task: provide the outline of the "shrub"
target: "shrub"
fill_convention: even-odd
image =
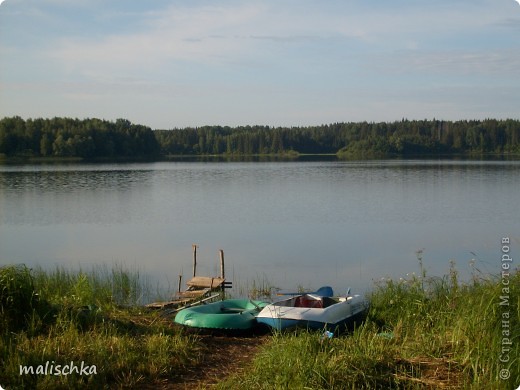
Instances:
[[[34,314],[39,302],[39,297],[35,290],[34,282],[29,269],[25,265],[19,266],[9,266],[0,268],[0,328],[6,332],[19,330],[26,328]]]

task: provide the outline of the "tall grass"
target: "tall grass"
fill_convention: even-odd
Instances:
[[[234,289],[238,292],[238,296],[247,296],[252,299],[259,300],[264,300],[271,301],[273,297],[280,289],[271,284],[265,275],[261,276],[251,280],[247,279],[244,285],[238,281]]]
[[[51,271],[37,268],[31,272],[41,294],[56,303],[66,303],[88,305],[97,304],[105,304],[125,306],[131,306],[142,304],[145,296],[150,294],[150,286],[141,276],[138,271],[128,271],[121,265],[115,264],[110,268],[103,266],[97,266],[88,271],[81,270],[77,271],[72,271],[62,267],[57,267]]]
[[[395,367],[395,349],[392,345],[393,341],[379,336],[372,328],[358,328],[349,338],[323,338],[320,332],[299,331],[287,334],[278,333],[273,336],[273,340],[265,347],[254,360],[252,368],[245,375],[232,378],[218,386],[223,389],[228,388],[242,389],[247,388],[274,389],[358,389],[391,388],[396,379],[392,377]]]
[[[499,277],[490,275],[485,277],[474,275],[470,283],[460,283],[453,264],[448,275],[442,278],[414,277],[397,281],[386,280],[372,295],[371,320],[394,334],[400,345],[401,357],[410,361],[419,358],[427,360],[442,359],[449,368],[456,367],[454,371],[465,386],[477,388],[511,388],[520,384],[520,314],[519,309],[520,283],[520,274],[514,272],[509,281],[509,304],[507,308],[500,305],[503,285]],[[504,338],[502,317],[506,309],[510,320],[507,325],[508,338],[513,339],[513,347],[509,354],[509,361],[504,364],[499,361]],[[505,368],[511,372],[511,378],[507,381],[500,379],[500,370]]]
[[[171,326],[171,320],[164,321],[158,315],[146,312],[137,304],[142,293],[138,275],[126,271],[121,268],[94,270],[90,272],[71,272],[59,267],[50,273],[40,269],[32,271],[22,266],[0,268],[0,312],[2,320],[0,331],[0,385],[9,388],[64,389],[73,388],[107,388],[136,387],[178,375],[197,358],[196,352],[197,346],[196,339],[182,334]],[[96,367],[96,373],[88,376],[75,374],[67,375],[54,375],[20,374],[20,366],[31,366],[35,369],[47,362],[51,365],[64,365],[73,362],[77,367],[82,363]]]
[[[450,273],[442,277],[428,278],[420,260],[421,270],[418,276],[414,274],[399,280],[384,279],[378,282],[370,295],[371,307],[367,320],[352,333],[331,339],[323,338],[320,332],[276,334],[255,359],[247,374],[230,378],[220,388],[300,389],[423,389],[428,388],[467,389],[514,389],[520,384],[520,273],[511,273],[508,286],[509,306],[500,305],[503,285],[499,277],[474,274],[470,282],[460,283],[455,265],[451,264]],[[503,364],[499,359],[502,352],[504,333],[503,313],[507,310],[509,318],[507,331],[512,344],[507,354],[509,360]],[[510,378],[504,380],[499,377],[502,369],[509,370]]]
[[[514,271],[507,278],[507,292],[501,276],[483,275],[475,271],[470,281],[460,282],[454,263],[446,276],[428,277],[419,256],[420,272],[398,280],[384,279],[377,282],[369,296],[371,306],[367,320],[350,333],[329,339],[318,332],[276,333],[261,349],[248,370],[229,378],[218,388],[301,389],[514,389],[520,384],[520,274]],[[140,276],[119,267],[73,272],[58,268],[53,271],[32,270],[20,266],[0,268],[0,385],[9,388],[63,389],[68,388],[115,388],[148,386],[180,376],[201,358],[197,339],[182,334],[158,316],[144,312],[138,303],[146,292]],[[96,366],[96,375],[87,376],[20,375],[20,366],[39,366],[48,361],[66,365],[70,361]],[[261,294],[274,291],[265,279],[252,285],[249,293]],[[504,368],[511,374],[508,379],[500,379],[501,372]],[[499,359],[505,346],[508,360],[503,363]],[[504,344],[504,338],[512,342]],[[503,304],[507,294],[507,305]]]
[[[35,289],[33,280],[28,269],[22,266],[11,266],[0,269],[0,328],[6,332],[17,330],[24,327],[28,322],[32,312],[37,307],[39,300]]]

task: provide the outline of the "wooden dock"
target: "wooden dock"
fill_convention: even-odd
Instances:
[[[196,276],[186,283],[188,287],[185,291],[181,291],[176,294],[171,301],[163,302],[157,302],[146,305],[147,308],[162,309],[171,309],[179,307],[183,307],[196,301],[201,301],[212,296],[217,297],[221,294],[224,285],[225,279],[218,277],[208,277]]]
[[[148,309],[168,309],[168,312],[174,312],[184,307],[192,306],[201,303],[223,296],[224,288],[230,288],[230,282],[226,282],[224,270],[224,254],[223,249],[219,251],[220,255],[221,277],[216,277],[196,276],[197,254],[197,246],[193,244],[193,277],[186,283],[187,287],[186,291],[181,291],[182,275],[179,275],[179,284],[178,291],[170,301],[164,302],[156,302],[145,305]]]

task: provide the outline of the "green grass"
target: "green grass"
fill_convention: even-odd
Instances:
[[[300,331],[274,334],[260,349],[247,369],[228,378],[217,387],[224,389],[462,389],[514,389],[520,384],[520,273],[514,272],[507,277],[484,275],[475,270],[470,281],[460,282],[454,264],[444,277],[427,277],[420,258],[421,271],[399,280],[383,279],[376,284],[369,296],[371,306],[367,320],[350,333],[323,339],[321,332]],[[59,268],[52,271],[30,270],[22,266],[0,267],[0,385],[8,389],[129,388],[159,385],[187,373],[200,363],[204,350],[196,337],[184,334],[172,326],[172,321],[143,310],[140,302],[148,289],[138,272],[129,272],[118,266],[74,272]],[[38,367],[48,361],[54,364],[96,365],[96,375],[20,375],[20,365]],[[248,289],[248,295],[272,293],[273,287],[263,278]],[[506,380],[500,379],[501,370],[508,370],[510,377]],[[507,357],[508,362],[499,362],[500,355]]]
[[[115,267],[111,270],[103,269],[90,272],[72,272],[59,268],[50,272],[39,269],[32,271],[23,266],[0,267],[0,311],[2,322],[0,329],[0,385],[10,389],[16,388],[47,389],[90,388],[95,389],[133,387],[152,383],[181,374],[187,367],[197,362],[197,343],[195,338],[184,335],[171,326],[171,319],[164,320],[156,313],[145,312],[137,303],[142,293],[138,274],[124,271],[121,267]],[[32,366],[35,371],[47,362],[54,366],[67,364],[95,366],[96,375],[80,375],[76,373],[68,375],[20,375],[20,366]]]
[[[520,275],[517,271],[509,277],[509,306],[500,306],[503,284],[501,278],[474,274],[472,280],[466,283],[459,282],[457,272],[453,264],[449,274],[441,278],[427,278],[421,263],[421,275],[398,280],[381,280],[370,295],[371,307],[367,320],[351,334],[322,340],[320,332],[302,332],[276,335],[261,351],[245,374],[230,377],[220,388],[299,389],[415,389],[445,388],[454,389],[514,389],[520,384]],[[503,330],[513,342],[507,354],[509,361],[504,363],[499,361],[504,338]],[[502,380],[499,376],[502,369],[509,369],[510,379]],[[502,321],[506,311],[511,319],[505,329]]]

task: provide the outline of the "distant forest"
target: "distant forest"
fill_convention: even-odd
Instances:
[[[158,156],[160,150],[154,132],[148,127],[132,124],[128,120],[120,119],[114,122],[97,119],[88,119],[82,120],[66,118],[40,119],[29,119],[25,121],[19,117],[13,117],[0,120],[0,153],[9,156],[36,157],[78,157],[86,159],[105,158],[138,158]]]
[[[0,154],[9,157],[77,157],[87,159],[112,158],[137,159],[153,159],[176,155],[259,155],[336,154],[341,157],[372,157],[396,155],[495,153],[493,154],[520,154],[520,120],[497,120],[493,119],[452,121],[432,120],[404,120],[388,123],[357,122],[301,127],[242,126],[238,127],[209,126],[168,130],[153,130],[147,126],[133,124],[126,119],[119,119],[114,122],[97,119],[73,119],[69,118],[31,119],[25,120],[19,117],[0,119]]]

